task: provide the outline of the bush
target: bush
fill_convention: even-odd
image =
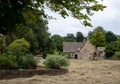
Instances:
[[[13,56],[9,57],[9,58],[5,56],[2,56],[1,54],[0,59],[0,70],[4,70],[17,69],[17,64],[13,59],[15,58]]]
[[[4,54],[0,56],[0,69],[3,70],[19,69],[32,69],[36,68],[37,64],[37,62],[34,58],[32,54],[25,54],[18,57],[13,55],[11,54],[13,53],[4,53]]]
[[[10,44],[7,48],[7,49],[5,53],[1,55],[0,60],[0,69],[26,69],[35,68],[37,65],[36,61],[33,56],[33,55],[29,53],[28,55],[28,53],[30,48],[30,44],[24,39],[19,39],[17,40],[16,40]]]
[[[27,54],[23,56],[20,56],[18,60],[18,65],[20,69],[32,69],[36,68],[37,64],[37,63],[32,54]]]
[[[115,53],[112,57],[112,59],[119,60],[120,60],[120,52],[115,52]]]
[[[28,52],[29,52],[30,46],[29,42],[27,42],[23,37],[22,39],[18,39],[14,41],[7,47],[7,51],[10,52],[11,52],[16,55],[20,55],[25,53]]]
[[[71,58],[70,53],[63,53],[63,57],[64,56],[68,58],[70,58],[70,56]]]
[[[63,65],[65,67],[69,66],[70,62],[69,61],[66,57],[62,56],[54,55],[50,55],[52,56],[47,56],[44,62],[42,63],[47,67],[53,69],[60,69]]]

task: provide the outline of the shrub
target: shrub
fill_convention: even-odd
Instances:
[[[1,55],[0,58],[0,69],[3,70],[18,69],[17,68],[17,63],[13,60],[14,58],[15,57],[11,56],[9,58],[5,56]]]
[[[16,55],[23,54],[29,51],[30,47],[29,41],[28,43],[23,37],[22,39],[18,39],[14,41],[7,47],[7,51],[9,51]]]
[[[33,56],[33,55],[29,53],[28,55],[28,53],[30,48],[30,44],[24,39],[19,39],[17,40],[16,40],[10,44],[7,48],[6,52],[3,54],[2,55],[0,59],[0,69],[26,69],[35,68],[37,65],[36,61]]]
[[[27,55],[21,56],[19,57],[18,61],[18,65],[20,69],[32,69],[36,68],[37,64],[37,62],[34,58],[32,54],[25,54]]]
[[[47,67],[53,69],[58,69],[62,67],[62,66],[66,67],[69,66],[70,62],[69,61],[66,57],[62,56],[54,55],[50,55],[52,56],[47,56],[44,62],[42,63]]]
[[[112,59],[119,60],[120,60],[120,52],[116,51],[118,52],[114,52],[116,53],[112,56]]]
[[[68,53],[63,53],[63,57],[64,56],[68,58],[70,58],[70,54]]]
[[[34,58],[32,54],[25,54],[18,57],[14,55],[11,53],[4,53],[4,54],[0,56],[0,69],[4,70],[17,69],[32,69],[36,68],[37,64],[37,62]]]

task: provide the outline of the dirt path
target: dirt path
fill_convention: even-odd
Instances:
[[[45,75],[41,76],[37,75],[30,78],[19,78],[8,80],[0,80],[0,84],[120,84],[120,61],[107,60],[101,61],[85,61],[75,60],[71,60],[71,65],[67,68],[69,69],[69,73],[64,75],[54,76],[49,76]]]

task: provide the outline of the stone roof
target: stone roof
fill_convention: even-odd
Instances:
[[[86,43],[82,42],[63,42],[63,52],[76,52],[76,51],[81,49],[84,45]]]

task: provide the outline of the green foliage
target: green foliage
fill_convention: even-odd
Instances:
[[[45,51],[47,51],[47,53],[52,54],[54,54],[56,50],[56,47],[52,39],[50,37],[46,45],[48,46],[45,48]]]
[[[98,27],[94,30],[93,30],[92,34],[89,35],[91,35],[90,38],[90,42],[97,47],[105,47],[106,46],[106,42],[105,35],[103,31],[102,27]]]
[[[120,38],[119,35],[117,41],[116,41],[109,43],[106,47],[106,51],[105,49],[106,53],[106,57],[109,58],[110,58],[115,55],[116,52],[120,51]]]
[[[0,29],[1,31],[0,32],[6,35],[6,34],[9,35],[10,38],[6,40],[9,40],[10,41],[8,44],[14,40],[16,39],[25,38],[31,45],[30,49],[32,53],[34,53],[35,54],[35,52],[39,49],[40,49],[40,51],[42,51],[41,49],[44,49],[45,46],[45,47],[49,37],[49,33],[48,33],[48,27],[47,27],[48,22],[47,21],[45,18],[43,19],[43,16],[42,16],[43,14],[41,14],[41,11],[38,10],[38,9],[34,9],[34,8],[32,9],[31,7],[34,5],[32,4],[33,2],[29,1],[26,2],[26,1],[25,2],[24,1],[17,0],[18,2],[15,2],[15,5],[14,2],[11,2],[11,0],[10,1],[7,0],[6,3],[2,3],[0,4],[1,5],[1,8],[3,6],[4,7],[4,5],[8,6],[9,9],[9,6],[12,6],[10,7],[11,10],[8,10],[10,15],[11,14],[11,15],[15,13],[15,11],[12,11],[12,10],[16,10],[17,9],[17,11],[16,12],[19,11],[19,13],[22,14],[19,16],[19,14],[18,15],[19,18],[21,16],[20,20],[21,19],[21,21],[20,22],[15,21],[15,22],[13,21],[14,23],[11,25],[12,21],[9,21],[9,23],[8,24],[10,24],[9,26],[6,25],[7,23],[2,25],[2,26],[0,25]],[[11,9],[14,8],[13,6],[16,6],[16,3],[18,7],[20,5],[21,7],[20,8],[21,8],[21,11],[19,11],[19,7],[16,8],[14,9]],[[29,4],[29,6],[31,5],[31,7],[28,7],[28,6],[24,5],[23,4],[20,4],[21,3],[23,2],[24,4],[27,4],[27,2],[30,2]],[[18,18],[17,18],[17,15],[16,16],[12,16],[10,18],[14,18],[16,21]],[[5,11],[3,10],[4,12],[7,12],[7,9]],[[7,20],[7,17],[3,17],[6,18],[6,19],[3,20]],[[0,19],[1,22],[4,22],[4,21],[1,21],[2,19]],[[1,14],[0,17],[2,17]],[[19,4],[18,2],[20,2]],[[12,11],[11,13],[10,11]],[[5,25],[5,27],[3,25]],[[0,2],[2,2],[0,1]],[[8,1],[8,2],[7,2]],[[8,3],[8,4],[7,3]],[[1,5],[2,4],[2,5]],[[6,4],[7,4],[7,5]],[[27,7],[27,8],[26,7]],[[2,12],[2,11],[1,11]],[[3,14],[4,15],[4,14]],[[8,15],[9,16],[9,15]],[[0,23],[1,24],[1,23]],[[11,25],[11,26],[10,25]],[[2,27],[2,28],[1,28]],[[12,37],[12,38],[11,38]],[[10,40],[9,40],[10,39]]]
[[[28,43],[25,39],[19,39],[17,40],[16,40],[10,44],[7,48],[6,52],[2,54],[0,60],[1,60],[0,63],[1,69],[22,69],[35,68],[37,64],[35,60],[36,59],[34,59],[32,54],[28,54],[30,47],[29,41]]]
[[[14,39],[17,38],[17,39],[24,38],[30,43],[31,47],[30,48],[31,52],[33,52],[33,53],[37,50],[38,46],[38,43],[37,38],[32,29],[27,27],[28,26],[25,26],[21,24],[15,26],[18,28],[16,30]]]
[[[48,21],[45,19],[43,19],[40,12],[36,10],[37,11],[33,10],[35,11],[26,11],[24,14],[27,24],[26,24],[29,30],[30,28],[32,31],[31,34],[33,32],[33,36],[32,34],[30,35],[28,32],[28,36],[31,37],[32,36],[33,37],[29,40],[28,38],[25,38],[26,40],[30,42],[31,46],[31,51],[34,52],[38,50],[43,51],[44,51],[44,50],[49,39],[48,26],[47,28]]]
[[[43,51],[42,55],[44,56],[41,56],[45,59],[46,58],[48,53],[50,53],[50,52],[45,50],[46,51]]]
[[[101,11],[106,7],[101,4],[98,4],[100,3],[96,0],[60,0],[56,1],[52,0],[54,1],[46,1],[48,8],[49,6],[51,10],[59,13],[60,14],[65,18],[65,17],[71,15],[71,13],[73,17],[81,20],[82,23],[86,26],[92,26],[89,21],[90,21],[90,18],[89,17],[93,15],[93,11],[97,11],[101,10]],[[84,9],[84,14],[83,12]]]
[[[76,38],[75,38],[74,34],[69,34],[71,33],[67,34],[67,35],[68,36],[64,37],[64,41],[67,42],[76,42]]]
[[[13,53],[15,54],[13,55],[20,55],[18,54],[29,52],[30,46],[29,42],[27,42],[23,37],[22,39],[18,39],[14,41],[7,47],[7,51],[9,51]]]
[[[120,51],[119,51],[115,52],[115,53],[112,57],[112,59],[119,60],[120,60]]]
[[[63,37],[62,37],[59,35],[56,34],[52,36],[51,39],[53,41],[53,45],[55,45],[55,46],[59,52],[62,52],[63,50]]]
[[[28,24],[28,27],[32,29],[34,34],[36,37],[38,44],[38,48],[44,48],[47,43],[47,42],[49,38],[49,36],[47,24],[48,24],[46,20],[41,19],[36,22],[33,22]]]
[[[15,25],[18,24],[26,24],[26,23],[24,12],[27,11],[38,12],[34,15],[36,16],[31,18],[33,19],[37,19],[35,18],[42,16],[46,18],[50,18],[45,12],[46,7],[47,7],[51,10],[55,12],[57,12],[62,16],[64,17],[72,15],[75,18],[80,19],[82,23],[86,26],[91,26],[90,21],[89,23],[90,19],[89,17],[93,15],[94,11],[98,11],[101,10],[102,12],[105,7],[96,0],[33,0],[35,1],[30,0],[24,1],[26,0],[14,0],[16,1],[8,0],[0,0],[1,4],[0,5],[0,11],[1,9],[0,16],[0,31],[1,29],[0,33],[7,34],[12,32],[16,30],[16,29]],[[31,13],[30,15],[32,16]],[[39,11],[38,9],[39,7]],[[83,11],[84,9],[84,13]]]
[[[0,69],[6,70],[17,69],[32,69],[36,68],[37,63],[35,59],[34,59],[32,54],[25,54],[18,57],[14,55],[11,53],[4,53],[4,54],[0,56]]]
[[[62,66],[67,67],[65,66],[69,66],[69,61],[66,57],[62,56],[54,55],[50,55],[52,56],[47,56],[47,57],[44,62],[44,65],[49,68],[54,69],[58,69],[62,67]]]
[[[63,56],[67,57],[65,58],[70,58],[70,56],[71,58],[70,53],[63,53]]]
[[[119,35],[117,39],[117,37],[113,32],[109,31],[105,31],[102,27],[99,26],[92,31],[90,31],[88,35],[90,39],[91,43],[92,43],[98,47],[102,46],[107,48],[105,50],[106,54],[106,58],[110,58],[109,59],[114,55],[116,51],[120,51],[120,46],[119,48],[120,43],[119,45],[120,42],[118,41],[119,37]]]
[[[106,51],[105,49],[106,54],[106,58],[111,58],[111,55],[112,57],[115,53],[116,50],[117,52],[117,42],[113,42],[109,43],[106,47]]]
[[[32,69],[36,68],[37,63],[34,59],[32,54],[24,54],[26,55],[22,56],[19,57],[17,63],[18,61],[18,68],[23,69],[31,69],[32,67]]]
[[[120,36],[118,36],[117,39],[116,43],[117,41],[117,47],[116,47],[118,52],[119,50],[120,52]]]
[[[16,38],[18,39],[23,38],[25,38],[31,45],[30,49],[33,53],[38,50],[41,52],[42,51],[46,50],[46,46],[47,42],[49,39],[48,27],[47,26],[48,23],[46,19],[48,19],[52,17],[50,16],[45,13],[46,7],[52,11],[54,12],[58,12],[60,15],[64,17],[69,16],[73,16],[73,17],[78,19],[81,20],[82,24],[86,26],[92,26],[90,22],[89,23],[90,19],[89,17],[93,15],[94,11],[98,11],[100,10],[102,11],[105,7],[96,0],[58,0],[26,0],[28,1],[22,0],[14,0],[16,1],[10,0],[0,0],[0,33],[4,34],[5,35],[9,35],[10,39],[9,42],[7,38],[7,46],[11,42]],[[67,41],[77,41],[73,38],[72,38]],[[11,37],[12,35],[12,39]],[[60,47],[59,49],[61,49]]]
[[[104,35],[106,31],[102,28],[104,27],[99,26],[97,27],[92,31],[91,31],[88,33],[88,37],[91,38],[98,30],[104,33]]]
[[[16,57],[12,55],[8,56],[5,56],[5,53],[4,55],[0,55],[0,70],[4,69],[5,70],[16,69],[18,66],[15,60],[16,58]]]
[[[114,41],[117,41],[117,37],[113,32],[109,31],[108,31],[105,33],[106,43],[110,43]]]
[[[76,37],[76,41],[79,42],[83,42],[84,38],[83,34],[81,32],[77,32]]]

